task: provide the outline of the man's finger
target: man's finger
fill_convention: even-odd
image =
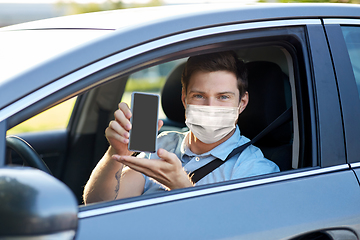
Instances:
[[[158,123],[158,132],[160,130],[163,125],[164,124],[162,120],[159,120]]]
[[[108,129],[111,130],[125,138],[129,138],[129,132],[127,131],[122,127],[120,125],[117,121],[110,121]]]
[[[119,109],[115,111],[114,116],[116,120],[122,127],[128,131],[131,129],[131,125],[130,120],[126,117],[124,112],[121,110]]]
[[[157,152],[157,155],[162,159],[163,159],[168,162],[173,162],[179,159],[178,158],[174,153],[171,153],[165,150],[166,149],[159,148]]]
[[[129,107],[126,103],[122,102],[118,104],[119,109],[123,112],[126,117],[126,118],[130,119],[132,115],[131,111]]]
[[[141,169],[141,173],[142,172],[146,169],[152,169],[156,163],[157,162],[147,159],[140,158],[129,156],[117,156],[119,157],[113,156],[116,157],[116,160],[134,169],[135,170]]]

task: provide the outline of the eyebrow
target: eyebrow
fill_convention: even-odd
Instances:
[[[204,94],[206,92],[195,90],[191,90],[190,89],[189,94],[194,93],[200,93]]]
[[[216,93],[221,95],[224,94],[228,94],[235,95],[235,93],[234,92],[226,91],[228,92],[224,92]]]
[[[220,95],[227,94],[236,95],[234,92],[228,91],[224,91],[226,92],[220,92],[215,94]],[[198,93],[205,94],[205,92],[196,90],[193,90],[189,91],[189,94],[194,93]]]

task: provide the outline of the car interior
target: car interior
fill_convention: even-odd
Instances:
[[[186,57],[140,70],[124,76],[120,76],[113,80],[85,92],[78,96],[67,129],[63,130],[50,131],[43,133],[26,133],[18,135],[30,143],[42,158],[54,176],[64,182],[74,193],[78,200],[79,204],[82,204],[82,191],[91,172],[107,149],[108,145],[104,132],[120,102],[129,100],[129,96],[132,91],[147,91],[160,94],[162,112],[159,117],[164,120],[164,125],[160,131],[188,131],[185,122],[184,110],[181,100],[181,74],[185,64]],[[280,46],[269,45],[235,49],[238,56],[246,63],[248,70],[248,81],[249,103],[246,109],[239,117],[238,124],[242,134],[251,139],[257,135],[288,109],[292,107],[292,117],[280,126],[264,136],[254,144],[262,150],[266,158],[275,162],[282,172],[310,165],[312,163],[304,163],[301,154],[299,126],[297,111],[297,97],[296,99],[294,64],[291,56],[287,50]],[[12,163],[23,163],[13,152]],[[44,149],[45,141],[48,145],[54,142],[53,150]],[[132,84],[138,80],[141,84]]]

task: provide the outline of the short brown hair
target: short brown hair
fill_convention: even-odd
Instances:
[[[235,74],[237,80],[237,84],[240,94],[240,98],[244,95],[247,89],[248,84],[246,67],[243,61],[238,59],[236,53],[232,51],[228,51],[224,52],[219,52],[201,55],[193,56],[188,59],[183,72],[181,80],[182,86],[186,93],[189,82],[191,75],[197,71],[209,72],[222,71],[228,71]]]

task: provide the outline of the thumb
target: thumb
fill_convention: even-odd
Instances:
[[[158,123],[158,132],[160,130],[163,125],[164,124],[162,120],[159,120]]]
[[[158,157],[162,159],[163,159],[168,162],[172,160],[174,154],[171,153],[164,149],[160,148],[159,148],[157,152]]]

